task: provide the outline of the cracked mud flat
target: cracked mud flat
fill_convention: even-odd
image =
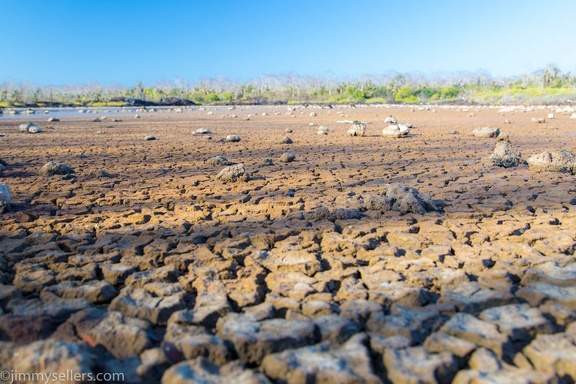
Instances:
[[[30,116],[45,132],[29,135],[18,130],[21,119],[0,119],[0,157],[8,164],[0,179],[12,192],[12,208],[0,218],[0,367],[21,371],[123,372],[125,382],[164,383],[223,382],[252,383],[506,382],[515,383],[574,382],[576,376],[576,186],[574,174],[530,171],[526,165],[501,169],[488,160],[497,139],[473,137],[474,128],[499,127],[526,159],[533,154],[562,149],[574,151],[576,121],[561,113],[539,125],[530,119],[546,116],[549,109],[502,111],[498,108],[420,107],[312,108],[275,107],[197,108],[179,113],[142,112],[96,122],[83,114],[48,123],[41,115]],[[405,184],[441,203],[443,211],[420,214],[363,209],[360,200],[380,194],[389,182]],[[224,166],[215,156],[224,156],[230,163],[243,164],[251,180],[224,183],[216,177]],[[379,136],[389,115],[414,126],[408,137],[392,139]],[[72,176],[40,176],[39,171],[47,161],[58,161],[74,169]],[[346,120],[367,122],[366,137],[349,137]],[[293,162],[279,160],[287,151],[295,155]],[[222,142],[229,135],[240,135],[240,142]],[[328,135],[317,135],[319,126],[329,127]],[[213,133],[192,135],[199,128],[208,128]],[[294,143],[283,144],[287,135]]]

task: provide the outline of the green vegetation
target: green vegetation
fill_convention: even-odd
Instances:
[[[193,85],[180,81],[150,85],[139,82],[133,87],[115,87],[90,84],[82,86],[40,87],[23,84],[16,85],[9,83],[0,84],[0,107],[61,106],[100,106],[117,107],[127,105],[171,105],[187,101],[202,105],[263,104],[287,104],[318,103],[327,104],[350,103],[387,103],[420,104],[448,103],[459,104],[556,104],[576,100],[576,76],[569,72],[563,73],[555,66],[551,65],[532,74],[511,78],[493,78],[484,72],[470,73],[456,73],[440,77],[429,78],[419,74],[391,74],[350,81],[337,81],[332,78],[318,78],[293,75],[283,76],[265,76],[246,83],[238,83],[223,79],[207,79]]]

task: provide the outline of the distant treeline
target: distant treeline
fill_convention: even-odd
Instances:
[[[310,103],[327,104],[350,103],[398,103],[411,104],[434,103],[471,104],[555,104],[570,103],[576,99],[576,76],[569,72],[563,72],[555,66],[551,65],[533,73],[509,78],[493,78],[489,73],[481,71],[430,75],[390,73],[347,80],[337,80],[332,77],[315,77],[294,75],[262,76],[249,82],[242,83],[220,78],[202,80],[193,85],[179,80],[148,85],[138,82],[134,87],[116,86],[106,86],[96,83],[65,86],[36,86],[28,84],[14,84],[7,82],[0,84],[0,107],[100,106],[153,105],[225,105],[248,104],[293,104]]]

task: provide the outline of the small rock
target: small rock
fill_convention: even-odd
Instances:
[[[410,133],[410,129],[406,126],[401,124],[392,124],[382,130],[382,135],[388,137],[400,138],[401,137],[406,136]]]
[[[292,144],[293,142],[293,141],[290,137],[286,136],[281,140],[281,142],[279,143],[284,144]]]
[[[34,133],[41,133],[42,131],[42,129],[40,127],[33,123],[29,122],[30,123],[22,124],[19,127],[19,128],[21,132]]]
[[[206,128],[200,128],[192,132],[193,135],[201,135],[206,134],[210,134],[213,132],[210,129]]]
[[[481,128],[478,128],[474,129],[472,133],[475,137],[488,138],[497,138],[500,133],[500,132],[499,128],[485,127]]]
[[[395,117],[391,115],[387,117],[384,121],[386,123],[393,124],[397,124],[398,122],[397,118],[395,118]]]
[[[227,167],[221,170],[217,176],[217,179],[223,181],[224,183],[228,182],[245,181],[245,182],[250,180],[250,176],[248,173],[244,164],[236,164]]]
[[[280,156],[279,161],[285,163],[292,162],[294,161],[296,157],[295,154],[288,152],[286,152]]]
[[[240,136],[236,135],[229,135],[224,138],[223,141],[226,142],[237,142],[241,141],[241,140]]]
[[[566,150],[561,150],[553,152],[543,152],[543,153],[531,156],[527,161],[530,169],[538,171],[546,171],[570,173],[576,173],[576,155]]]
[[[522,157],[521,152],[515,149],[509,141],[499,141],[496,145],[495,149],[490,157],[495,165],[506,168],[514,167],[522,163]]]
[[[365,209],[372,210],[390,211],[391,210],[400,212],[401,214],[412,213],[422,214],[433,211],[442,211],[431,198],[430,195],[422,194],[417,190],[405,185],[395,183],[387,185],[379,196],[370,196],[362,202]]]
[[[54,117],[51,117],[46,121],[51,122],[57,122],[61,121],[59,119]]]
[[[53,161],[50,161],[43,166],[40,170],[40,175],[44,176],[63,175],[68,175],[74,173],[74,170],[62,163],[57,162]]]
[[[329,132],[329,128],[324,126],[320,126],[319,125],[317,134],[320,135],[327,135]]]
[[[535,117],[531,119],[532,122],[539,123],[545,123],[546,120],[543,118],[539,118],[541,117],[537,118]]]
[[[355,136],[359,136],[361,137],[365,135],[366,131],[366,124],[363,123],[359,121],[354,121],[351,127],[348,131],[348,135]]]
[[[274,164],[274,163],[273,159],[269,158],[265,158],[260,164],[260,166],[264,167],[267,166],[273,166]]]
[[[229,161],[223,156],[219,155],[211,158],[206,161],[207,164],[221,166],[227,166],[232,164],[233,163]]]
[[[146,136],[145,136],[144,140],[149,141],[156,140],[156,137],[152,135],[148,135]]]
[[[0,183],[0,213],[4,213],[10,209],[11,201],[11,195],[9,187],[5,184],[4,183]]]

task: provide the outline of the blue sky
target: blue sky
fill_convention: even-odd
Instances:
[[[138,0],[0,0],[2,46],[0,50],[0,83],[8,81],[48,85],[78,84],[91,83],[132,85],[139,81],[149,84],[180,79],[193,83],[204,78],[223,77],[243,82],[262,75],[285,75],[291,73],[309,76],[359,77],[396,71],[402,73],[421,72],[426,73],[486,70],[495,76],[521,75],[554,63],[566,72],[576,70],[576,52],[574,48],[576,4],[575,0],[422,0],[362,0],[352,1],[330,0],[170,0],[160,1]]]

